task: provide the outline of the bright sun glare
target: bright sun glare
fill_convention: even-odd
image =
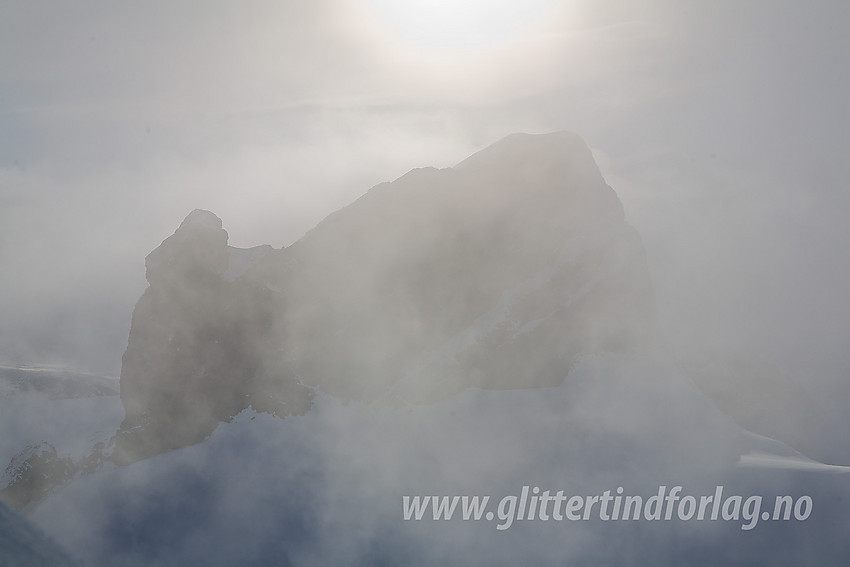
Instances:
[[[402,40],[427,49],[445,49],[499,45],[511,41],[522,28],[539,17],[551,0],[367,0],[377,19]]]

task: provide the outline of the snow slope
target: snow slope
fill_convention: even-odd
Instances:
[[[219,428],[203,443],[81,479],[48,498],[32,515],[41,527],[92,565],[385,565],[594,564],[640,565],[797,564],[835,564],[835,558],[848,558],[845,540],[833,532],[850,527],[846,521],[832,526],[822,519],[837,507],[833,499],[850,496],[848,488],[811,473],[738,467],[741,456],[772,443],[745,433],[675,371],[663,350],[584,358],[560,387],[510,391],[470,390],[434,405],[391,408],[379,404],[347,403],[322,394],[307,415],[281,419],[247,410]],[[684,486],[690,494],[711,494],[719,484],[731,494],[763,494],[766,502],[779,494],[811,494],[819,514],[803,523],[761,523],[751,532],[741,531],[741,522],[520,522],[502,532],[491,521],[403,521],[401,504],[403,495],[491,495],[494,499],[519,492],[523,485],[590,495],[623,486],[628,494],[653,495],[660,484]]]
[[[0,566],[5,567],[72,567],[78,565],[60,547],[24,518],[0,502]]]

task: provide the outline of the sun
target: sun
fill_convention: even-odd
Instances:
[[[367,0],[368,5],[378,20],[401,40],[422,48],[437,50],[491,46],[510,42],[527,25],[540,17],[551,0]]]

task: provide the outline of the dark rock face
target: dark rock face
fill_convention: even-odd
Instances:
[[[126,418],[116,438],[115,462],[128,462],[203,440],[216,426],[250,405],[280,413],[287,413],[280,403],[286,380],[283,376],[271,381],[265,374],[264,358],[274,315],[271,308],[270,291],[248,280],[227,281],[222,277],[229,265],[228,236],[219,218],[207,211],[195,210],[187,217],[175,233],[146,258],[149,286],[134,310],[128,347],[123,358],[121,378],[121,399],[126,411]],[[309,400],[309,391],[301,394]]]
[[[121,395],[127,414],[112,460],[125,462],[202,440],[217,425],[249,405],[280,414],[301,413],[310,407],[311,387],[354,400],[421,403],[444,398],[466,388],[520,388],[560,384],[580,353],[620,350],[651,340],[656,331],[652,291],[638,235],[625,223],[620,201],[603,180],[585,143],[570,133],[539,136],[513,135],[450,169],[416,169],[392,183],[380,184],[350,206],[333,214],[291,247],[261,254],[263,258],[234,278],[222,277],[229,268],[227,238],[219,217],[196,209],[145,261],[150,285],[136,307],[121,376]]]
[[[468,387],[519,388],[560,384],[579,353],[622,349],[645,342],[657,332],[653,296],[639,236],[624,221],[622,207],[613,190],[604,182],[588,148],[580,138],[567,132],[540,136],[512,135],[450,169],[416,169],[392,183],[378,185],[353,204],[330,216],[294,245],[270,255],[245,276],[276,288],[275,343],[284,346],[288,367],[304,381],[336,395],[367,400],[378,398],[414,403],[447,397]]]
[[[248,407],[280,415],[301,414],[310,408],[315,388],[341,398],[383,403],[428,403],[470,388],[529,388],[561,384],[580,354],[621,351],[653,340],[657,331],[651,284],[638,234],[625,223],[620,201],[603,180],[585,143],[572,133],[539,136],[512,135],[450,169],[416,169],[392,183],[379,184],[353,204],[333,214],[288,249],[230,250],[221,220],[209,211],[196,210],[145,260],[149,286],[135,307],[120,379],[120,395],[127,415],[114,439],[39,488],[39,495],[70,476],[96,471],[106,461],[124,464],[204,440],[218,425]]]
[[[12,459],[2,477],[2,484],[5,488],[0,493],[5,501],[10,505],[21,509],[31,502],[40,500],[53,488],[58,484],[69,480],[75,472],[75,466],[72,459],[59,457],[56,449],[51,443],[42,442],[27,447]]]

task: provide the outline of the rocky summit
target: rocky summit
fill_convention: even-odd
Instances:
[[[580,354],[624,350],[654,338],[656,323],[651,285],[639,236],[625,221],[620,201],[603,179],[586,144],[576,135],[564,132],[544,135],[513,134],[449,169],[415,169],[393,182],[377,185],[352,204],[332,214],[290,247],[277,250],[264,247],[247,251],[229,248],[221,220],[211,212],[196,210],[146,260],[148,288],[136,306],[121,375],[121,399],[127,411],[113,459],[124,463],[202,440],[217,424],[249,406],[281,415],[304,413],[316,390],[347,399],[386,403],[420,403],[443,399],[467,388],[525,388],[560,384]]]
[[[231,254],[221,220],[210,212],[196,210],[189,214],[177,230],[146,258],[146,276],[150,285],[138,302],[134,311],[128,345],[122,361],[121,398],[127,415],[118,434],[113,460],[124,463],[203,440],[220,421],[225,421],[246,407],[251,406],[279,413],[300,403],[290,413],[308,408],[310,392],[294,383],[292,377],[275,373],[268,365],[269,353],[274,351],[271,333],[275,315],[270,290],[246,278],[227,279]]]

